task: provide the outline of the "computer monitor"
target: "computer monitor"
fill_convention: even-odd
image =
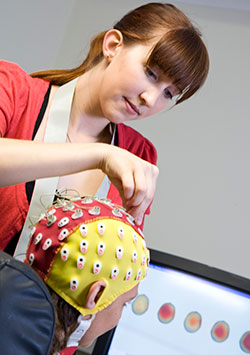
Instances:
[[[203,264],[151,249],[150,254],[151,258],[146,279],[140,283],[138,295],[123,311],[122,317],[116,328],[99,337],[95,345],[92,355],[235,355],[243,355],[250,352],[250,280]]]

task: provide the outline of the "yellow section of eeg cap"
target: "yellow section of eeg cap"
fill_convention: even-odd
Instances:
[[[144,239],[137,233],[131,225],[114,218],[101,218],[90,222],[80,224],[71,234],[58,250],[47,278],[46,283],[66,301],[78,310],[83,315],[90,314],[94,314],[105,308],[110,304],[120,295],[133,288],[138,282],[144,278],[148,264],[149,258],[149,252],[146,247]],[[84,307],[89,288],[94,282],[100,280],[104,280],[106,284],[105,290],[94,308],[90,310]]]

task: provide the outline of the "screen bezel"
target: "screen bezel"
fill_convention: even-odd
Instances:
[[[235,274],[194,261],[171,254],[153,249],[149,248],[150,252],[150,264],[164,267],[179,271],[210,281],[214,282],[220,285],[226,286],[249,295],[250,295],[250,280]],[[92,353],[92,355],[107,355],[116,329],[115,327],[98,338]]]

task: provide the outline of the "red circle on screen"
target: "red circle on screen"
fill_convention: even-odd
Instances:
[[[168,323],[172,321],[175,315],[175,308],[173,304],[169,303],[164,303],[160,308],[158,312],[158,318],[160,322],[164,323]]]
[[[220,322],[215,323],[211,331],[211,335],[214,341],[218,342],[222,342],[226,340],[228,338],[229,334],[229,326],[227,323],[223,321],[218,321]]]
[[[240,340],[240,346],[242,350],[246,353],[250,353],[250,331],[244,333]]]

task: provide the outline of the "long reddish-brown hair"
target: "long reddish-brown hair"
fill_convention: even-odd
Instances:
[[[178,9],[173,5],[164,3],[148,3],[137,8],[129,12],[118,22],[114,25],[114,29],[118,30],[122,33],[125,45],[129,45],[147,43],[154,41],[154,45],[147,61],[148,66],[157,66],[172,82],[179,92],[186,91],[177,101],[178,104],[190,97],[202,86],[206,79],[209,68],[209,56],[205,45],[201,37],[201,33],[193,25],[183,12]],[[42,78],[49,81],[55,85],[62,85],[86,72],[95,66],[103,59],[102,46],[103,41],[106,31],[100,33],[91,41],[89,53],[83,63],[77,67],[72,69],[47,70],[34,73],[30,76]]]

